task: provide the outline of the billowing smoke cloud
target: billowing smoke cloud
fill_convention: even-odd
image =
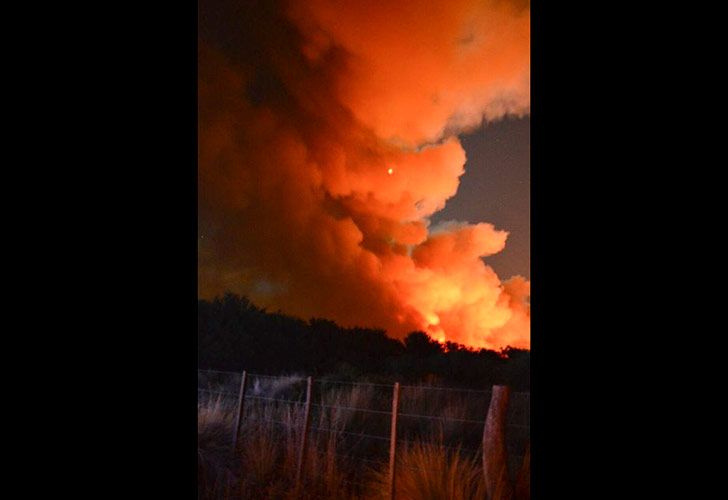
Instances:
[[[485,223],[471,225],[453,222],[430,228],[429,218],[456,194],[466,158],[456,134],[508,114],[523,114],[529,111],[529,3],[495,0],[430,0],[426,1],[312,0],[293,2],[203,0],[200,6],[198,104],[199,120],[199,294],[208,297],[229,290],[246,294],[259,304],[306,318],[314,316],[331,318],[341,324],[380,327],[397,337],[421,329],[438,338],[480,347],[529,347],[530,326],[529,283],[518,276],[504,283],[482,259],[504,249],[507,233]]]

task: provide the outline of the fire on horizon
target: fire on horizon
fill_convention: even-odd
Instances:
[[[460,222],[449,219],[474,217],[454,209],[461,179],[488,185],[488,173],[474,155],[466,165],[467,135],[487,123],[486,132],[514,116],[527,124],[530,102],[530,11],[528,2],[499,0],[362,1],[354,0],[260,1],[207,0],[200,4],[198,49],[199,181],[199,295],[206,298],[229,291],[244,294],[260,305],[305,318],[326,317],[344,326],[380,327],[396,338],[421,329],[439,340],[486,348],[530,347],[530,282],[523,276],[500,277],[488,262],[505,248],[509,227],[497,227],[488,222]],[[478,193],[469,193],[469,205],[478,205]],[[508,161],[504,161],[500,173],[508,176]]]

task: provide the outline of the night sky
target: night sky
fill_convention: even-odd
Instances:
[[[491,222],[499,229],[509,231],[509,236],[505,248],[502,252],[484,259],[504,279],[518,274],[530,279],[530,117],[518,118],[508,118],[482,126],[471,134],[460,136],[467,155],[467,161],[457,195],[448,201],[445,208],[433,216],[433,223],[454,219],[471,223]]]

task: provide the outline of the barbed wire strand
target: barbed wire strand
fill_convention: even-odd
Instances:
[[[329,428],[324,428],[311,426],[310,429],[317,432],[340,433],[340,434],[349,435],[357,437],[367,438],[380,440],[385,441],[390,441],[390,437],[386,437],[377,435],[372,435],[364,433],[355,433],[347,431]]]
[[[260,374],[248,373],[248,376],[257,378],[274,379],[281,379],[292,380],[297,382],[302,381],[306,381],[307,377],[298,376],[290,375],[282,375],[276,376],[266,375]]]
[[[416,441],[404,439],[398,439],[397,442],[403,445],[410,445],[429,446],[451,450],[461,453],[468,453],[472,455],[478,455],[482,453],[482,449],[470,448],[461,446],[445,445],[429,441]],[[353,459],[369,463],[378,466],[385,466],[389,464],[386,461],[380,460],[374,460],[354,454],[344,454],[335,452],[333,455],[340,458]],[[311,431],[319,431],[339,433],[360,437],[377,439],[388,441],[390,440],[384,437],[360,433],[353,433],[341,430],[312,427]],[[259,422],[272,423],[284,426],[288,428],[301,426],[290,422],[284,422],[271,419],[259,419],[247,418],[245,422]],[[401,456],[397,463],[398,466],[409,468],[413,470],[425,472],[433,472],[429,469],[424,469],[407,463],[406,456]],[[330,452],[318,451],[317,449],[316,453],[323,458],[328,458]],[[518,462],[522,461],[522,455],[512,454],[511,457],[514,461]]]
[[[206,389],[198,388],[197,391],[200,392],[204,392],[218,394],[223,394],[233,396],[238,396],[238,393],[236,393],[229,391],[221,391]]]
[[[292,404],[305,404],[305,401],[297,400],[293,400],[274,398],[270,398],[258,396],[251,396],[245,395],[245,399],[263,400],[267,401],[280,402]]]
[[[272,423],[284,426],[294,428],[292,427],[297,427],[300,425],[289,422],[285,422],[272,419],[262,419],[246,417],[243,421],[243,425],[248,422],[259,423]]]
[[[463,419],[455,417],[445,417],[441,416],[406,413],[400,412],[397,416],[408,418],[416,418],[443,421],[446,422],[455,422],[482,425],[486,424],[484,420]],[[363,412],[382,415],[391,415],[391,411],[374,410],[370,409],[335,405],[327,405],[312,403],[312,405],[321,408]],[[245,400],[249,399],[303,405],[306,401],[264,397],[260,396],[250,396],[246,395]],[[238,396],[235,393],[223,391],[216,391],[198,388],[198,391],[203,392],[233,396]],[[515,424],[506,424],[507,427],[527,429],[531,426]]]
[[[390,411],[375,410],[364,408],[351,407],[334,405],[329,405],[319,404],[313,403],[312,406],[323,408],[332,409],[339,409],[351,411],[356,411],[368,413],[379,414],[391,416],[392,412]]]
[[[425,415],[406,413],[398,413],[398,417],[415,418],[421,418],[438,420],[445,421],[449,421],[465,423],[475,424],[482,425],[486,422],[482,420],[477,420],[461,419],[454,417],[446,417],[430,415]]]
[[[460,446],[440,444],[432,441],[423,440],[417,441],[400,438],[397,440],[398,444],[411,445],[430,446],[457,451],[467,452],[475,454],[483,452],[479,449]],[[311,430],[333,433],[340,433],[349,435],[373,438],[389,441],[389,439],[382,436],[378,436],[366,434],[354,433],[337,429],[329,428],[311,427]],[[289,427],[300,427],[301,423],[286,422],[270,419],[260,419],[247,417],[244,422],[268,422]],[[342,455],[337,453],[338,456],[342,456],[356,458],[365,458],[354,455]]]
[[[401,389],[432,390],[438,390],[454,392],[461,392],[487,394],[492,394],[492,389],[481,390],[476,389],[436,386],[414,385],[401,385]],[[387,387],[392,388],[394,384],[385,384],[365,382],[360,382],[320,379],[315,379],[313,382],[323,384],[339,384],[359,386],[368,386]],[[306,377],[291,375],[268,375],[252,373],[247,374],[252,377],[275,379],[293,379],[302,381],[306,380]],[[203,372],[207,372],[240,376],[242,372],[234,372],[209,369],[197,369],[198,373]],[[521,397],[530,397],[530,392],[524,391],[513,391],[510,395]]]
[[[482,390],[463,388],[457,388],[437,386],[411,385],[400,385],[401,389],[429,390],[438,390],[454,392],[464,392],[473,393],[490,394],[493,390]]]
[[[440,444],[432,441],[422,440],[417,441],[413,440],[401,438],[397,440],[398,444],[418,446],[430,446],[450,450],[472,454],[478,454],[482,453],[482,449],[461,446]],[[300,427],[300,423],[278,421],[273,419],[260,419],[247,417],[243,422],[266,423],[272,423],[290,428]],[[321,431],[333,433],[340,433],[350,435],[379,439],[387,441],[390,439],[385,437],[366,434],[353,433],[337,429],[328,429],[315,427],[310,429],[316,431]],[[346,455],[338,453],[334,455],[346,458],[354,458],[377,463],[381,463],[378,461],[373,461],[360,456],[348,454]]]
[[[401,416],[411,418],[421,418],[466,423],[482,425],[485,424],[485,420],[480,420],[462,419],[454,417],[445,417],[439,416],[408,413],[398,413],[398,416]],[[392,412],[390,411],[374,410],[363,408],[350,407],[334,405],[330,405],[312,404],[314,406],[331,409],[339,409],[387,415],[391,416]]]
[[[335,380],[319,379],[315,379],[313,383],[328,384],[348,385],[359,386],[369,386],[380,387],[393,388],[394,384],[384,384],[365,382],[340,381]]]

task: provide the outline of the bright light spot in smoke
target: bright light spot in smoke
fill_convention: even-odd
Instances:
[[[393,168],[390,167],[387,172],[388,172],[389,175],[392,175],[393,173]]]
[[[426,318],[427,322],[431,325],[439,325],[440,321],[440,319],[437,314],[433,313],[428,313],[430,314],[426,314]]]

